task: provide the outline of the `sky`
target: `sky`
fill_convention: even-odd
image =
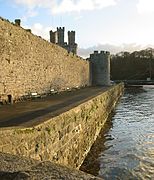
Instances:
[[[27,28],[31,28],[33,33],[43,37],[45,39],[49,40],[49,30],[55,30],[57,27],[64,26],[66,35],[64,40],[67,41],[67,31],[72,30],[76,30],[76,41],[79,47],[79,55],[84,56],[88,56],[88,54],[93,52],[93,50],[107,50],[113,53],[126,50],[126,51],[130,51],[139,50],[146,47],[154,47],[154,0],[0,0],[0,16],[9,20],[12,21],[19,18],[22,20],[21,26]]]

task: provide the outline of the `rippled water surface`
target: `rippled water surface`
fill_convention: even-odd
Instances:
[[[97,175],[105,179],[125,179],[123,180],[132,179],[154,179],[154,86],[144,86],[143,88],[133,89],[126,89],[125,93],[115,111],[115,113],[105,126],[97,140],[94,144],[90,152],[82,166],[80,169],[92,174]]]

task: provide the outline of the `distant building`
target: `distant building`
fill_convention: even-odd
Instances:
[[[75,31],[68,31],[68,43],[66,42],[64,42],[64,37],[65,29],[64,27],[60,27],[58,28],[57,26],[57,31],[53,32],[52,30],[48,33],[50,33],[50,42],[51,42],[60,46],[64,48],[69,52],[72,52],[73,54],[77,54],[77,44],[75,42]]]

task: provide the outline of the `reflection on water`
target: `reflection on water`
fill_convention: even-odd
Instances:
[[[102,131],[93,146],[82,166],[81,170],[85,171],[94,175],[98,175],[104,179],[125,179],[123,180],[131,179],[135,180],[142,179],[154,179],[154,86],[144,86],[143,89],[126,89],[125,93],[115,111],[115,113],[112,117],[107,123],[105,128]]]

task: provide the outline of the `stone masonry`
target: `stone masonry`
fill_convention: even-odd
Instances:
[[[0,82],[0,102],[6,102],[4,101],[14,102],[19,100],[23,97],[31,93],[35,92],[39,94],[49,93],[52,88],[58,91],[62,91],[68,88],[81,87],[89,85],[89,62],[68,52],[64,49],[52,43],[47,42],[40,37],[34,35],[28,31],[20,27],[20,21],[16,20],[15,24],[9,22],[1,18],[0,19]],[[69,42],[72,42],[72,39],[70,38]]]
[[[23,156],[43,161],[47,160],[73,168],[77,168],[78,169],[84,160],[92,145],[96,139],[99,133],[111,112],[115,107],[116,104],[121,96],[123,92],[123,84],[119,84],[114,86],[109,87],[106,91],[88,101],[81,104],[57,116],[52,118],[48,117],[47,121],[36,126],[29,128],[16,128],[6,129],[1,128],[0,133],[0,152]],[[42,116],[41,118],[46,118]]]

